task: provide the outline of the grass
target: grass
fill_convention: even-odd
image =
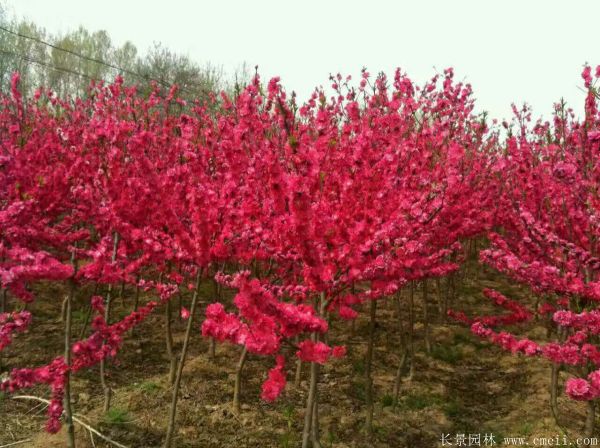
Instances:
[[[87,310],[82,310],[78,309],[72,311],[72,317],[73,321],[83,323],[87,314]]]
[[[457,345],[464,344],[468,344],[474,346],[477,350],[485,348],[490,346],[490,344],[482,341],[481,339],[471,334],[472,333],[456,332],[453,337],[453,343]]]
[[[326,445],[330,448],[332,448],[334,443],[337,442],[337,438],[335,434],[333,432],[329,431],[328,431],[325,436],[325,441]]]
[[[138,389],[147,393],[152,393],[160,390],[161,386],[158,384],[154,382],[150,381],[144,381],[137,386]]]
[[[110,409],[106,414],[106,419],[107,423],[116,425],[130,423],[131,419],[127,411],[123,409],[115,407]]]
[[[366,400],[366,394],[365,385],[363,381],[352,381],[351,384],[350,392],[349,394],[355,398],[359,400],[364,401]]]
[[[453,343],[456,344],[469,344],[473,342],[475,337],[470,334],[471,333],[467,333],[460,331],[462,332],[458,332],[454,333],[453,338]]]
[[[361,358],[354,361],[353,360],[352,367],[353,371],[358,374],[363,375],[364,375],[365,371],[365,365],[364,360]]]
[[[451,419],[455,419],[463,414],[464,409],[462,405],[459,401],[454,400],[448,402],[444,404],[443,409],[447,417]]]
[[[286,432],[280,436],[280,445],[284,448],[290,448],[296,445],[295,434],[293,430],[293,425],[295,418],[295,409],[292,405],[287,405],[283,411],[283,415],[286,421]]]
[[[533,426],[531,423],[527,422],[524,422],[520,428],[519,433],[524,436],[530,436],[533,430]]]
[[[428,395],[414,394],[412,395],[408,395],[404,397],[400,401],[399,406],[404,409],[413,410],[421,410],[436,404],[440,404],[440,398],[434,395]]]
[[[381,402],[384,407],[386,407],[393,406],[394,402],[394,398],[393,396],[389,394],[385,394],[381,399]]]
[[[432,347],[431,356],[435,359],[454,365],[463,359],[463,355],[462,351],[459,347],[454,345],[450,346],[444,345],[437,345]]]
[[[376,435],[381,438],[385,438],[388,437],[389,433],[389,429],[383,426],[377,425],[373,425],[373,430]]]

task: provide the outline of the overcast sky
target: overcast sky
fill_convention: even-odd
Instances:
[[[258,65],[262,77],[280,76],[288,91],[296,90],[303,99],[315,86],[327,83],[329,73],[351,74],[358,78],[361,66],[365,66],[373,73],[383,70],[391,74],[395,67],[400,67],[419,83],[446,67],[454,66],[457,77],[473,84],[480,110],[485,109],[498,118],[509,117],[511,102],[532,104],[536,115],[549,116],[554,102],[563,96],[576,111],[582,110],[583,97],[580,74],[584,63],[600,64],[599,25],[600,1],[476,0],[403,1],[263,0],[164,1],[146,0],[5,0],[8,10],[18,17],[26,17],[54,32],[65,32],[82,25],[90,30],[106,29],[116,44],[131,40],[141,51],[160,41],[173,50],[187,54],[200,63],[210,62],[231,73],[245,61],[250,67]]]

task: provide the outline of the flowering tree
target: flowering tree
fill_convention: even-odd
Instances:
[[[419,87],[398,69],[392,79],[363,72],[357,87],[339,75],[331,78],[333,97],[318,89],[300,106],[275,77],[265,87],[257,76],[234,96],[211,96],[207,103],[189,104],[177,98],[177,88],[165,92],[154,86],[147,97],[117,78],[112,85],[92,85],[86,98],[62,99],[42,89],[29,101],[22,100],[15,76],[11,92],[0,97],[0,280],[4,291],[25,303],[35,300],[35,282],[63,282],[65,291],[65,352],[39,367],[14,369],[0,387],[8,392],[46,383],[53,393],[47,429],[57,432],[64,411],[70,446],[74,446],[69,393],[69,376],[99,363],[106,410],[110,408],[111,390],[106,373],[127,332],[162,305],[172,395],[164,446],[173,445],[178,396],[203,281],[235,292],[232,303],[218,294],[209,298],[200,330],[205,337],[242,346],[234,390],[234,411],[239,412],[240,376],[248,353],[272,357],[274,367],[266,374],[260,397],[273,402],[284,390],[289,359],[310,364],[310,381],[304,417],[303,447],[319,446],[318,391],[320,367],[332,358],[345,356],[345,347],[332,344],[331,319],[354,319],[367,307],[369,324],[365,357],[366,433],[372,434],[374,393],[372,375],[377,303],[410,288],[410,336],[412,340],[414,285],[422,282],[425,348],[430,351],[428,279],[446,276],[459,269],[464,241],[486,234],[491,244],[480,259],[533,288],[545,301],[540,310],[560,325],[556,342],[543,345],[495,329],[532,320],[532,311],[492,289],[483,293],[509,314],[474,318],[451,310],[450,315],[471,326],[475,333],[516,352],[544,356],[559,364],[571,366],[576,377],[567,382],[567,393],[573,398],[591,401],[600,395],[597,348],[593,342],[599,322],[593,304],[600,296],[597,275],[597,154],[600,138],[596,100],[589,68],[583,73],[589,92],[585,119],[580,122],[559,108],[553,124],[539,122],[529,131],[527,111],[519,116],[519,135],[510,135],[504,147],[482,118],[475,115],[471,86],[456,81],[451,68]],[[71,334],[71,306],[78,290],[106,286],[106,295],[91,294],[89,309],[93,317],[90,334],[75,342]],[[9,310],[4,305],[0,314],[0,351],[36,320],[26,308]],[[120,283],[157,296],[113,323],[113,288]],[[181,355],[176,355],[171,332],[172,298],[182,293],[185,283],[193,293],[190,309],[180,308],[187,321]],[[412,359],[413,344],[401,335],[400,359]],[[396,399],[403,365],[401,361],[396,382]]]
[[[599,121],[596,92],[592,84],[600,75],[600,68],[596,69],[594,80],[589,66],[582,73],[588,91],[585,107],[585,117],[580,121],[562,104],[557,103],[553,123],[539,121],[529,130],[530,114],[527,109],[515,111],[518,121],[518,134],[513,136],[511,128],[505,151],[494,163],[499,188],[495,221],[496,230],[489,234],[490,248],[481,252],[481,260],[530,287],[544,302],[536,311],[543,315],[552,315],[552,320],[558,327],[555,342],[543,344],[505,332],[497,332],[493,327],[529,321],[533,313],[495,291],[484,291],[497,304],[511,311],[508,315],[469,319],[459,314],[458,319],[471,324],[473,332],[514,353],[523,353],[528,356],[542,356],[552,361],[551,398],[552,412],[557,416],[556,390],[559,368],[568,368],[575,376],[566,381],[566,394],[573,399],[588,401],[588,415],[585,430],[590,435],[594,428],[594,399],[599,397],[599,352],[594,340],[597,333],[596,303],[600,298],[597,251],[598,231],[598,209],[597,190],[599,170],[598,154],[600,143]]]

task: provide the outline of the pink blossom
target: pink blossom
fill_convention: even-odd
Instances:
[[[184,307],[182,307],[180,312],[181,318],[185,320],[189,319],[190,315],[190,311],[186,308]]]
[[[276,357],[276,366],[269,371],[267,380],[263,383],[262,388],[261,397],[264,401],[271,402],[276,400],[284,389],[286,384],[285,371],[285,359],[281,355]]]
[[[347,351],[345,346],[334,346],[332,352],[332,357],[337,358],[341,358],[345,356]]]
[[[332,350],[331,347],[320,341],[316,343],[310,340],[304,340],[298,345],[299,349],[296,354],[302,361],[307,362],[315,362],[321,364],[325,364],[329,358]]]
[[[575,400],[589,400],[591,397],[591,390],[590,383],[584,379],[578,378],[571,378],[566,381],[565,386],[565,390],[567,395],[571,398]]]

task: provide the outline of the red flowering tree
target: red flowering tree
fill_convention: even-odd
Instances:
[[[544,302],[534,311],[544,315],[551,315],[551,320],[556,326],[556,342],[540,343],[502,331],[497,331],[494,327],[528,322],[533,312],[493,291],[485,291],[486,295],[511,313],[503,316],[478,317],[472,320],[459,313],[458,319],[470,324],[473,332],[514,353],[544,357],[553,362],[551,381],[551,407],[556,418],[558,413],[556,394],[559,369],[566,368],[575,375],[566,382],[566,392],[572,399],[589,401],[585,433],[592,434],[594,427],[594,399],[600,396],[599,381],[600,358],[595,336],[598,332],[596,321],[597,303],[600,297],[599,261],[597,257],[597,245],[599,233],[597,188],[600,178],[600,120],[597,107],[597,95],[593,85],[600,75],[599,67],[593,79],[590,67],[585,67],[583,74],[587,94],[584,119],[579,120],[562,104],[557,103],[553,123],[537,121],[532,127],[529,110],[517,111],[517,134],[510,129],[504,152],[493,163],[499,190],[495,221],[496,231],[489,234],[490,248],[481,252],[481,260],[529,287]]]

